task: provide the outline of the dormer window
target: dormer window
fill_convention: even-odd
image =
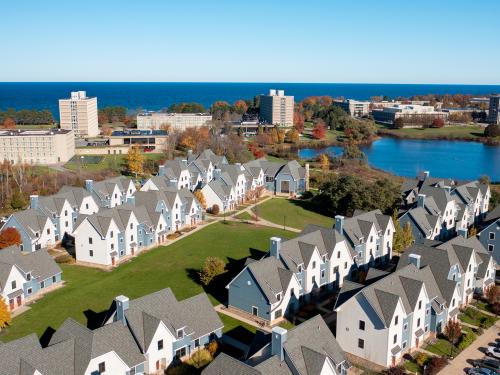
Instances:
[[[277,301],[281,301],[281,293],[279,293],[276,295]]]
[[[184,337],[184,331],[183,329],[179,329],[178,331],[177,329],[177,338],[180,339]]]

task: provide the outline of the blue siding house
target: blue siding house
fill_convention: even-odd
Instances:
[[[500,204],[487,214],[483,223],[482,228],[478,234],[478,238],[482,244],[494,258],[497,263],[500,263]]]

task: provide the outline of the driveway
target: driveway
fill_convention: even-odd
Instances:
[[[472,367],[468,360],[479,359],[485,357],[484,349],[487,348],[489,343],[494,342],[499,337],[500,331],[500,321],[497,321],[496,324],[487,330],[472,343],[473,344],[463,351],[444,368],[439,374],[463,374],[465,369]],[[483,351],[479,350],[483,348]]]

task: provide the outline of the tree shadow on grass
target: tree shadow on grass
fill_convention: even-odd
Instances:
[[[203,285],[200,280],[199,273],[199,269],[190,268],[186,269],[186,273],[189,278],[198,284],[202,286],[205,292],[213,297],[221,303],[227,303],[227,291],[226,287],[234,277],[238,275],[245,266],[246,258],[239,259],[229,258],[226,264],[226,272],[213,278],[213,280],[207,285]],[[266,254],[264,251],[253,248],[250,248],[250,258],[257,259],[261,259]]]
[[[326,211],[326,208],[315,202],[310,200],[290,199],[289,202],[307,211],[322,215],[327,216],[333,220]]]

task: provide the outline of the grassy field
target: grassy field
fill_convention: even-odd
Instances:
[[[241,219],[239,220],[251,221],[255,218],[247,212],[246,211],[241,213],[237,215],[236,214],[236,218]]]
[[[65,168],[75,171],[83,170],[94,171],[112,170],[120,173],[125,167],[126,155],[85,155],[83,159],[79,155],[75,155],[69,162],[65,164]],[[157,161],[165,157],[160,153],[145,153],[144,155],[145,163]],[[100,162],[96,160],[100,158]]]
[[[299,229],[303,229],[308,224],[315,224],[327,227],[332,227],[334,219],[320,214],[313,211],[308,203],[303,201],[274,198],[276,199],[271,199],[257,206],[257,214],[264,219],[277,224],[283,225],[284,221],[286,226]]]
[[[381,133],[403,138],[418,139],[463,139],[478,140],[483,138],[484,128],[478,125],[471,125],[469,126],[446,126],[442,128],[415,128],[391,129],[383,126],[379,126]]]
[[[41,337],[48,328],[57,329],[67,317],[71,317],[92,328],[102,321],[103,312],[108,309],[114,297],[123,293],[132,299],[170,286],[179,301],[205,291],[198,281],[198,271],[207,256],[217,256],[227,261],[227,272],[216,280],[213,287],[204,288],[215,305],[226,300],[227,292],[224,285],[243,268],[247,256],[262,256],[268,248],[269,238],[274,235],[291,237],[295,234],[277,229],[257,227],[242,223],[228,222],[227,224],[216,223],[167,247],[160,247],[143,254],[129,262],[122,265],[110,272],[72,265],[62,265],[63,275],[66,285],[62,288],[52,292],[32,305],[30,310],[13,319],[12,326],[0,332],[0,340],[8,341],[34,332]],[[237,325],[233,321],[232,329]]]

